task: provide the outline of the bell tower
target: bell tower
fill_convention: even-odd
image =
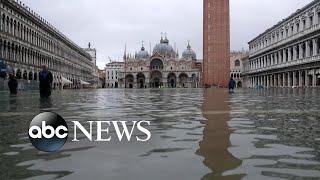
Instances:
[[[227,87],[230,76],[230,62],[229,58],[230,50],[230,25],[229,4],[229,0],[204,0],[203,23],[203,86],[220,86]]]

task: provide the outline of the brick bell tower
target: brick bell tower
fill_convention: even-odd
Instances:
[[[230,51],[230,25],[229,4],[229,0],[204,0],[203,27],[203,59],[203,85],[206,86],[220,86],[227,87],[229,82],[230,74],[230,61],[229,57]]]

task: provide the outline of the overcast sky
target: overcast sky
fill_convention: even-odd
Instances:
[[[99,0],[22,0],[30,7],[81,47],[87,47],[89,41],[93,45],[91,46],[97,49],[97,61],[99,67],[103,68],[105,64],[109,62],[108,57],[114,60],[122,60],[125,44],[129,52],[133,53],[140,50],[142,41],[144,41],[145,46],[149,51],[151,42],[152,47],[160,41],[161,32],[166,32],[173,47],[176,44],[180,54],[186,48],[188,40],[190,40],[192,48],[197,52],[198,58],[202,58],[202,16],[203,4],[202,0]],[[231,49],[235,50],[248,49],[247,42],[256,36],[305,5],[313,0],[230,0],[231,5],[230,9],[231,13]]]

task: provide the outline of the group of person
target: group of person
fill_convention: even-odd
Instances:
[[[51,91],[52,87],[53,77],[52,73],[48,70],[48,66],[46,65],[41,65],[42,69],[40,73],[39,74],[39,87],[40,97],[43,98],[49,98],[51,95]],[[13,72],[10,72],[9,74],[9,78],[8,85],[10,92],[10,94],[15,95],[18,93],[18,82],[16,78],[15,77]]]

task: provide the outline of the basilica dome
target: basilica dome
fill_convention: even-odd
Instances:
[[[140,51],[137,53],[135,58],[138,59],[148,59],[149,58],[149,54],[148,53],[142,45],[141,51]]]
[[[176,54],[173,48],[169,43],[169,41],[166,37],[165,39],[161,38],[160,43],[155,46],[153,50],[153,54],[156,54],[157,53],[164,57],[169,57],[173,58],[176,57]]]
[[[187,49],[182,53],[182,58],[188,60],[196,60],[196,54],[191,48],[190,44],[188,43]]]

